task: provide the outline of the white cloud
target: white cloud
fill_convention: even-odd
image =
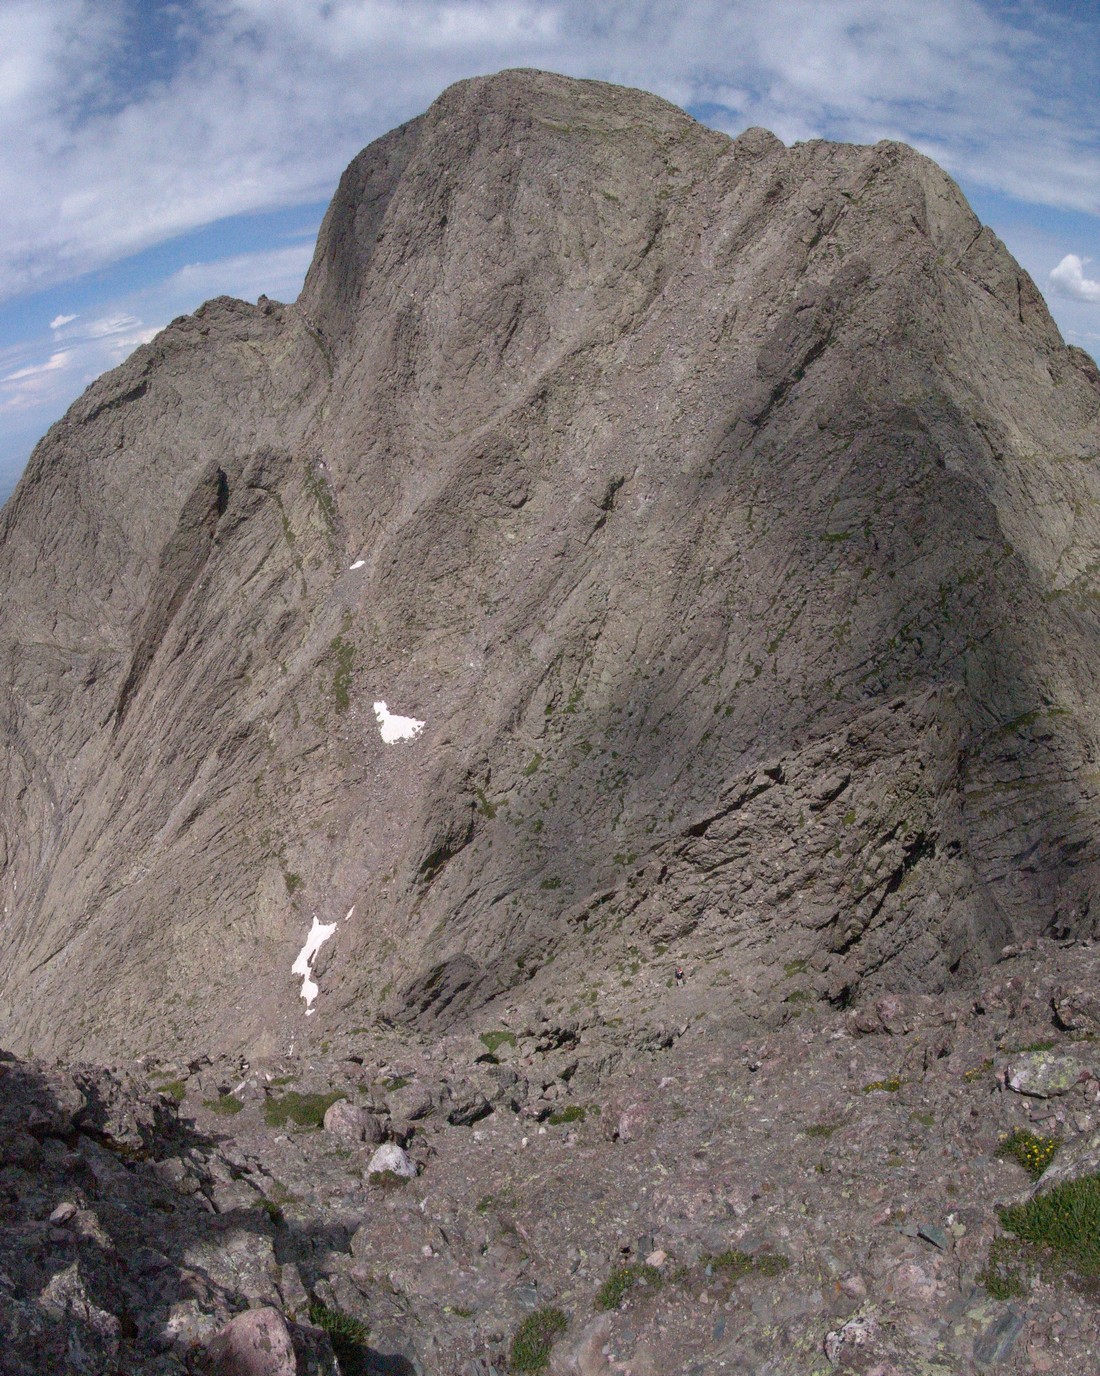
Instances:
[[[1089,278],[1084,275],[1084,266],[1091,259],[1084,259],[1070,252],[1050,272],[1049,277],[1052,288],[1059,294],[1072,299],[1093,303],[1100,303],[1100,280]]]
[[[44,363],[28,364],[0,377],[0,413],[24,411],[41,404],[56,389],[57,383],[56,375],[64,374],[72,366],[73,352],[67,349],[52,353]]]
[[[279,0],[203,0],[168,8],[184,38],[164,37],[171,59],[137,77],[134,56],[148,12],[138,0],[5,0],[0,16],[0,297],[55,282],[220,217],[328,197],[343,166],[368,140],[423,109],[451,80],[508,66],[540,66],[642,86],[683,104],[711,104],[716,121],[732,130],[762,122],[787,139],[823,135],[864,141],[900,135],[933,153],[957,174],[1035,201],[1094,211],[1100,184],[1098,31],[1048,7],[995,6],[972,0],[713,0],[604,0]]]
[[[138,346],[148,342],[173,318],[190,312],[211,296],[228,295],[254,300],[263,292],[277,299],[292,300],[297,296],[312,255],[312,244],[297,243],[286,247],[191,264],[111,304],[94,315],[62,314],[50,321],[50,333],[0,350],[0,415],[6,418],[0,433],[0,467],[6,459],[5,433],[18,423],[21,435],[36,415],[40,434],[95,377],[122,362]]]
[[[240,255],[224,259],[187,265],[174,273],[166,281],[162,290],[170,294],[183,294],[198,303],[215,295],[229,292],[243,299],[255,299],[262,293],[275,299],[292,300],[297,296],[313,256],[314,244],[309,242],[272,250]]]
[[[133,331],[135,327],[140,325],[140,321],[133,315],[126,313],[117,313],[95,320],[84,327],[87,335],[95,340],[119,335]]]

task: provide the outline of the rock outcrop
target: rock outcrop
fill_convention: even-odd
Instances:
[[[298,303],[211,301],[94,384],[42,441],[0,521],[0,903],[0,1036],[18,1051],[130,1054],[185,1045],[266,1055],[384,1015],[444,1027],[515,988],[580,1004],[670,948],[699,956],[701,979],[746,1012],[766,1007],[785,969],[805,970],[811,994],[842,1003],[886,989],[933,990],[976,971],[1009,940],[1096,931],[1100,379],[1088,357],[1064,346],[1035,288],[941,170],[905,146],[784,145],[760,129],[729,140],[650,95],[528,71],[465,82],[357,157],[341,180]]]

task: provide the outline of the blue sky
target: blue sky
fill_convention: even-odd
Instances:
[[[1066,339],[1100,356],[1100,0],[587,0],[0,0],[0,476],[0,501],[8,495],[35,441],[91,380],[181,313],[220,293],[293,299],[301,285],[324,207],[345,164],[368,141],[425,108],[450,81],[511,66],[530,66],[615,81],[655,91],[730,134],[760,123],[786,140],[902,138],[932,156],[958,179],[979,216],[996,229],[1044,293]]]

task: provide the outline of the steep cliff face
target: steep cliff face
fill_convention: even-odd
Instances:
[[[940,169],[905,146],[795,145],[754,129],[731,141],[641,92],[515,71],[451,87],[426,114],[365,149],[341,180],[298,303],[211,301],[94,385],[42,442],[0,523],[0,866],[0,1040],[20,1050],[142,1051],[185,1040],[253,1052],[381,1014],[445,1022],[532,978],[532,991],[578,998],[671,943],[705,957],[732,999],[763,1007],[787,968],[806,969],[817,993],[840,1001],[881,985],[934,988],[982,963],[1013,934],[1096,931],[1100,517],[1100,379],[1087,356],[1065,348],[1034,287]],[[306,963],[319,990],[309,1017],[292,967],[311,930],[325,939]]]

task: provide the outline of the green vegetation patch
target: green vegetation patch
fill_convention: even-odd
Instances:
[[[584,1121],[587,1114],[586,1108],[582,1105],[572,1104],[550,1114],[548,1120],[549,1124],[554,1126]]]
[[[371,1172],[368,1177],[368,1185],[387,1191],[403,1188],[408,1185],[411,1178],[388,1169],[384,1170]]]
[[[991,1058],[987,1058],[979,1065],[964,1072],[963,1077],[964,1082],[969,1084],[981,1079],[991,1071],[993,1067],[993,1062]]]
[[[183,1101],[186,1091],[185,1082],[178,1079],[163,1082],[156,1086],[159,1092],[167,1095],[179,1103]]]
[[[332,681],[332,689],[336,710],[341,713],[347,710],[350,705],[350,690],[351,676],[355,655],[355,647],[338,634],[331,642],[331,649],[337,662]]]
[[[862,1088],[862,1092],[866,1094],[877,1092],[896,1092],[900,1090],[903,1082],[896,1074],[885,1079],[871,1082]]]
[[[215,1099],[203,1100],[203,1106],[215,1113],[222,1115],[234,1115],[242,1111],[243,1105],[241,1101],[231,1094],[222,1094]]]
[[[612,1272],[599,1291],[596,1298],[596,1306],[603,1310],[612,1310],[620,1308],[630,1291],[638,1284],[657,1288],[662,1284],[662,1277],[656,1267],[643,1263],[634,1263],[617,1269]]]
[[[480,1034],[480,1040],[485,1046],[488,1052],[495,1055],[498,1050],[503,1046],[515,1047],[517,1043],[515,1034],[509,1030],[499,1029]]]
[[[837,1131],[841,1124],[837,1123],[817,1123],[809,1126],[804,1130],[806,1136],[811,1138],[828,1140]]]
[[[704,1265],[733,1279],[752,1273],[774,1277],[789,1269],[790,1263],[786,1257],[777,1254],[765,1253],[750,1254],[736,1249],[732,1249],[704,1260]]]
[[[347,1097],[341,1092],[332,1092],[325,1094],[304,1094],[290,1091],[282,1095],[269,1097],[264,1106],[265,1122],[272,1127],[282,1127],[291,1123],[307,1129],[319,1129],[323,1124],[324,1116],[330,1106],[338,1100]]]
[[[282,1205],[277,1201],[266,1197],[260,1197],[255,1202],[254,1206],[264,1212],[275,1226],[281,1226],[285,1221]]]
[[[999,1237],[992,1241],[986,1265],[976,1278],[983,1285],[992,1298],[1006,1300],[1024,1295],[1028,1292],[1030,1275],[1029,1256],[1030,1249],[1023,1243],[1013,1238]]]
[[[1037,1180],[1051,1163],[1060,1145],[1060,1140],[1054,1136],[1037,1135],[1026,1129],[1017,1128],[999,1144],[995,1155],[1003,1159],[1012,1159],[1025,1168],[1033,1180]]]
[[[518,1327],[512,1341],[509,1360],[511,1370],[518,1372],[542,1372],[548,1364],[553,1343],[567,1328],[567,1319],[562,1311],[554,1307],[544,1307],[527,1316]]]
[[[1092,1175],[1059,1184],[1047,1193],[1001,1210],[1000,1219],[1004,1228],[1022,1240],[1068,1264],[1085,1276],[1100,1276],[1100,1175]]]
[[[365,1363],[368,1355],[367,1348],[368,1328],[352,1316],[338,1309],[330,1308],[314,1297],[309,1303],[308,1316],[311,1323],[328,1334],[337,1360],[340,1364]]]

